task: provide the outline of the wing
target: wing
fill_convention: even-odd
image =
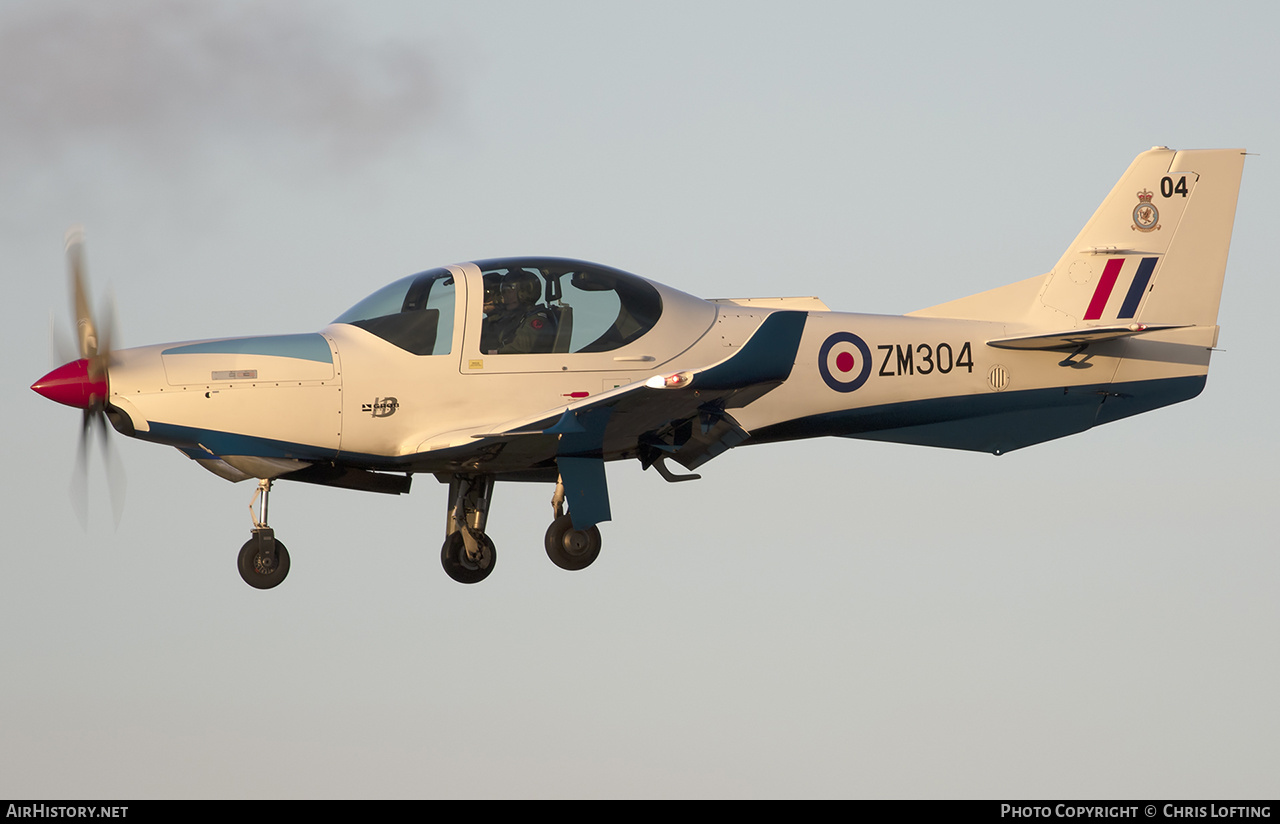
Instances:
[[[746,434],[733,420],[730,411],[754,401],[784,382],[791,372],[808,313],[796,311],[771,312],[744,345],[730,357],[709,367],[653,376],[647,381],[628,384],[572,403],[481,431],[459,432],[442,438],[448,445],[415,455],[417,464],[436,472],[470,471],[502,475],[546,468],[562,457],[639,457],[647,464],[667,453],[691,468],[745,439]]]

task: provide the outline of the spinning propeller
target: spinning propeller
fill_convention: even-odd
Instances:
[[[67,231],[66,245],[79,357],[55,369],[31,386],[34,391],[53,401],[82,410],[82,422],[77,458],[77,472],[72,484],[72,498],[82,524],[87,523],[87,444],[95,429],[100,432],[111,500],[116,523],[120,522],[123,506],[124,477],[122,468],[111,447],[107,434],[106,405],[109,393],[109,366],[111,358],[111,331],[108,324],[100,330],[94,319],[85,285],[83,244],[83,231],[77,226]]]

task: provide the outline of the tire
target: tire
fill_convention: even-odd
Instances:
[[[551,561],[560,568],[573,571],[584,569],[596,560],[601,548],[601,538],[598,528],[594,525],[585,530],[577,530],[573,528],[570,515],[566,514],[557,518],[548,529],[545,538],[545,548]]]
[[[238,569],[243,580],[251,586],[258,589],[271,589],[283,582],[290,569],[290,558],[284,543],[275,539],[276,564],[273,570],[264,568],[259,552],[261,536],[256,534],[242,546],[238,558]]]
[[[491,539],[485,533],[474,533],[480,546],[481,556],[478,563],[468,559],[462,531],[456,531],[447,536],[441,550],[441,563],[446,573],[455,581],[465,584],[473,584],[484,580],[492,571],[496,563],[496,549]]]

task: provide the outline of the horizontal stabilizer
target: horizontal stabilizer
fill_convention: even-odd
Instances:
[[[1017,336],[988,340],[987,345],[997,348],[1027,350],[1048,350],[1072,348],[1153,332],[1187,327],[1191,324],[1140,324],[1136,324],[1079,328],[1061,331]]]

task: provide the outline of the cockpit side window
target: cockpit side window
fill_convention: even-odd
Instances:
[[[621,271],[564,259],[502,259],[478,262],[485,282],[484,318],[479,349],[485,355],[552,353],[603,352],[619,348],[647,333],[658,320],[662,307],[659,292],[644,280]]]
[[[453,336],[456,294],[453,274],[448,269],[433,269],[395,282],[369,296],[338,317],[334,322],[354,325],[416,355],[442,355],[450,353]]]

